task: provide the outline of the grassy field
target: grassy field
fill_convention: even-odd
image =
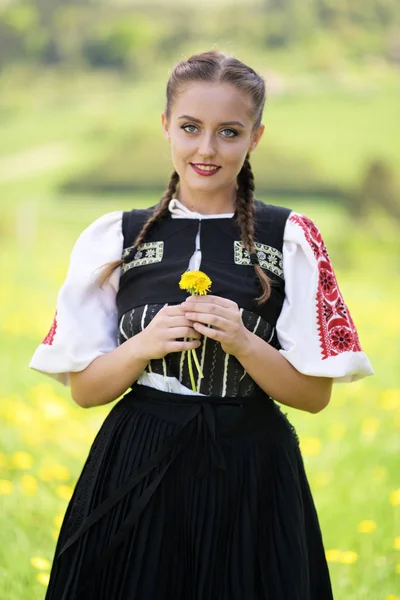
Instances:
[[[99,215],[109,211],[154,203],[155,197],[71,197],[59,195],[56,188],[65,175],[101,156],[117,137],[124,135],[124,129],[158,110],[154,97],[132,116],[128,91],[98,102],[97,111],[91,95],[81,94],[78,102],[50,105],[49,95],[41,108],[15,115],[7,124],[0,160],[0,270],[0,523],[3,543],[0,547],[0,598],[7,600],[40,600],[44,594],[58,530],[70,496],[94,436],[111,406],[84,411],[72,403],[67,389],[27,368],[31,355],[48,330],[53,317],[57,292],[65,276],[71,247],[81,230]],[[354,223],[340,208],[321,199],[303,201],[288,199],[287,204],[315,219],[325,238],[345,297],[357,325],[361,341],[375,368],[376,376],[351,384],[336,385],[330,407],[316,416],[292,410],[287,411],[298,432],[323,531],[336,600],[400,600],[400,384],[399,367],[400,346],[398,230],[377,211],[367,221]],[[282,135],[282,143],[310,147],[304,137],[309,129],[314,155],[328,167],[351,179],[364,141],[366,113],[356,121],[357,105],[348,113],[327,103],[324,129],[333,137],[336,122],[350,123],[354,117],[356,139],[339,140],[342,151],[334,152],[312,119],[312,110],[318,103],[316,96],[308,105],[300,94],[295,102],[273,108],[277,120],[268,127]],[[394,110],[393,92],[389,89],[370,97],[372,147],[398,159],[397,134],[387,139],[390,126],[387,114]],[[102,133],[101,143],[91,133],[96,125]],[[347,172],[349,160],[354,168]]]

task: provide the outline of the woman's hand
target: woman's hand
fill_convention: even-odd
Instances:
[[[164,306],[144,330],[132,338],[132,344],[137,345],[138,351],[140,358],[147,360],[157,359],[165,357],[168,353],[175,352],[182,352],[199,346],[201,334],[193,328],[192,323],[185,316],[184,311],[180,305]],[[190,341],[178,341],[184,338],[194,338]]]
[[[243,351],[249,340],[249,333],[242,321],[240,311],[238,306],[235,302],[221,297],[210,295],[204,296],[189,296],[181,306],[187,319],[195,330],[203,335],[220,342],[223,350],[228,354],[235,355]]]

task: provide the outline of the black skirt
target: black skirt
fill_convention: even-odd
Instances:
[[[94,441],[66,512],[56,548],[46,600],[332,600],[332,592],[318,520],[304,469],[296,434],[277,404],[266,396],[250,398],[221,398],[172,394],[136,385],[111,410]]]

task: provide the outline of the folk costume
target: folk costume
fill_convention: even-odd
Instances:
[[[152,360],[128,392],[113,406],[94,441],[70,501],[58,539],[46,600],[295,600],[332,600],[332,593],[319,524],[302,461],[296,433],[277,403],[258,387],[234,356],[224,353],[219,343],[204,336],[196,352],[205,377],[198,377],[196,392],[191,387],[186,353],[171,353],[162,359]],[[242,245],[234,214],[203,215],[190,211],[173,198],[167,216],[155,224],[138,249],[131,246],[151,210],[116,211],[99,218],[81,234],[72,251],[70,267],[58,297],[56,317],[48,335],[34,353],[30,366],[68,385],[68,373],[83,370],[97,357],[111,351],[145,328],[164,305],[183,302],[187,294],[178,288],[180,276],[186,270],[203,270],[212,280],[211,293],[237,302],[245,326],[273,346],[301,373],[349,382],[374,372],[361,348],[354,324],[341,294],[321,234],[310,219],[292,211],[255,201],[255,234],[257,259],[272,281],[272,296],[260,306],[254,300],[261,293],[250,255]],[[101,289],[96,282],[102,264],[124,257],[124,263]]]

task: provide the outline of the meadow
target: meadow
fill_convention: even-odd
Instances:
[[[112,210],[151,205],[158,197],[144,193],[137,195],[77,196],[59,194],[59,186],[64,177],[104,154],[107,147],[124,135],[126,127],[140,126],[145,130],[149,115],[156,115],[159,107],[152,94],[157,87],[137,89],[137,110],[132,114],[128,109],[134,98],[123,86],[105,96],[81,93],[75,102],[69,85],[64,102],[60,102],[61,90],[45,93],[42,88],[28,100],[21,97],[21,108],[6,121],[0,159],[0,376],[0,524],[3,542],[0,546],[0,597],[5,600],[40,600],[44,594],[58,531],[71,493],[92,441],[111,406],[84,410],[74,404],[66,388],[46,377],[28,369],[29,358],[50,327],[55,309],[57,292],[65,277],[70,251],[80,231],[98,216]],[[358,328],[361,342],[374,367],[376,376],[351,384],[336,384],[330,406],[316,415],[285,409],[297,430],[320,519],[336,600],[400,600],[400,384],[399,367],[400,345],[398,227],[377,209],[362,221],[354,221],[343,208],[323,198],[306,199],[286,198],[284,204],[313,218],[319,226],[327,244],[346,301]],[[324,118],[324,146],[317,152],[319,126],[310,124],[312,107],[301,94],[291,99],[291,109],[284,110],[279,102],[272,106],[270,122],[278,134],[280,124],[283,144],[299,143],[307,146],[303,133],[308,126],[314,160],[324,161],[324,167],[342,174],[343,181],[354,179],[362,152],[367,157],[371,147],[397,160],[395,124],[388,145],[384,136],[389,133],[394,93],[392,85],[374,93],[361,117],[356,102],[351,110],[344,94],[336,104],[338,117],[345,111],[345,124],[341,127],[348,140],[339,154],[327,143],[336,135],[334,123]],[[371,122],[367,147],[362,146],[362,123]],[[279,197],[260,198],[271,203],[283,203]],[[325,95],[326,115],[334,114],[330,108]],[[156,129],[152,120],[148,131]]]

